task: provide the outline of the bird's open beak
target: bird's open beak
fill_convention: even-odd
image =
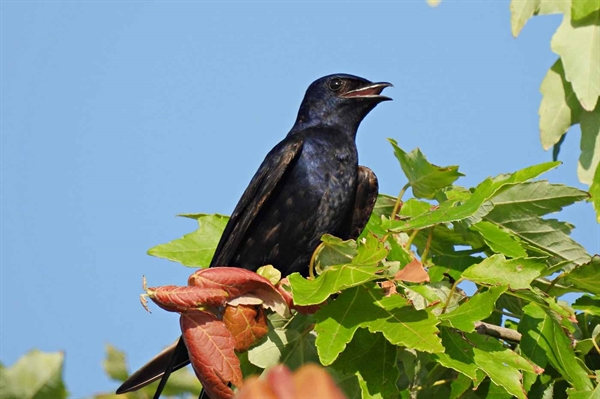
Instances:
[[[384,101],[389,100],[393,100],[389,97],[385,96],[381,96],[380,93],[387,87],[393,87],[392,83],[384,82],[376,82],[378,83],[373,83],[367,86],[363,87],[341,94],[340,97],[347,98],[367,98],[378,99]]]

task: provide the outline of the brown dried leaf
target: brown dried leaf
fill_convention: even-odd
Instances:
[[[233,391],[226,385],[230,382],[239,387],[242,382],[242,375],[239,361],[234,351],[235,341],[232,335],[226,327],[224,323],[211,313],[198,310],[192,310],[181,313],[180,323],[184,341],[188,350],[193,369],[204,388],[212,399],[233,399]]]
[[[268,328],[263,308],[261,306],[241,305],[236,306],[226,306],[223,316],[223,321],[235,340],[235,351],[242,352],[247,350],[255,343],[268,333]]]
[[[216,288],[206,289],[202,289],[195,287],[183,286],[185,287],[169,285],[170,286],[152,287],[147,289],[147,295],[160,307],[168,311],[175,312],[182,312],[191,309],[195,309],[201,306],[223,306],[227,298],[227,292],[221,289]]]
[[[397,294],[396,283],[392,281],[386,280],[379,284],[383,291],[385,297],[388,297],[392,295]]]
[[[410,262],[402,269],[396,273],[394,279],[409,282],[418,283],[431,281],[428,274],[419,260],[415,258]]]

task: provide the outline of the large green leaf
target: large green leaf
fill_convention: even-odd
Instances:
[[[503,229],[499,226],[487,221],[482,221],[470,227],[473,229],[481,233],[486,243],[490,248],[490,249],[496,253],[501,253],[507,256],[515,258],[518,257],[526,257],[527,253],[520,243],[519,239]]]
[[[565,15],[562,22],[552,39],[551,44],[552,50],[560,56],[564,66],[566,79],[571,83],[579,101],[584,109],[590,111],[595,109],[600,93],[600,11],[596,11],[581,20],[573,21],[569,13]]]
[[[466,332],[470,332],[474,331],[475,322],[483,320],[490,316],[494,309],[496,301],[502,293],[506,292],[507,286],[496,286],[482,293],[478,293],[474,295],[468,300],[452,311],[438,316],[442,320],[446,320],[453,327]]]
[[[572,306],[575,309],[591,315],[600,316],[600,297],[598,296],[593,297],[588,295],[584,295],[575,301]]]
[[[551,184],[545,181],[538,181],[517,185],[507,188],[493,198],[494,209],[485,216],[485,220],[496,224],[520,239],[524,243],[541,254],[551,255],[555,258],[552,263],[567,261],[577,264],[582,264],[589,260],[589,256],[583,247],[569,237],[571,226],[552,219],[543,219],[539,217],[549,213],[559,211],[565,206],[588,198],[588,193],[574,188],[556,184]]]
[[[408,153],[407,153],[397,145],[396,141],[392,139],[388,139],[393,146],[395,155],[399,162],[409,182],[415,197],[422,198],[433,199],[436,192],[442,188],[449,186],[460,177],[465,176],[458,171],[458,166],[440,167],[429,163],[426,158],[418,148]]]
[[[502,387],[511,394],[522,399],[526,398],[521,381],[522,377],[519,369],[533,373],[540,370],[536,369],[533,365],[513,351],[505,347],[496,340],[488,338],[476,333],[465,333],[459,334],[442,327],[442,336],[445,352],[435,354],[441,364],[445,367],[453,369],[467,376],[478,384],[482,381],[477,371],[482,370],[495,384]]]
[[[567,11],[569,6],[568,1],[544,0],[511,0],[510,6],[511,18],[511,28],[513,36],[517,37],[528,20],[534,15],[563,13]]]
[[[564,69],[560,57],[548,71],[541,85],[540,90],[542,97],[539,109],[539,121],[540,135],[543,148],[547,150],[558,143],[570,127],[578,122],[582,109],[571,85],[564,76]]]
[[[36,350],[32,350],[17,360],[15,364],[10,367],[0,367],[0,395],[2,399],[62,399],[67,397],[67,391],[63,383],[62,376],[64,357],[63,352],[50,353],[46,353]]]
[[[511,185],[522,183],[536,177],[545,172],[558,166],[559,162],[551,162],[542,164],[531,166],[510,174],[498,176],[494,178],[489,178],[477,186],[472,195],[466,202],[454,201],[449,201],[441,203],[439,207],[429,212],[408,221],[394,220],[386,220],[382,221],[382,227],[393,232],[397,232],[414,229],[420,229],[437,224],[464,220],[469,224],[474,224],[479,222],[487,214],[493,209],[493,205],[489,200],[502,189]]]
[[[316,342],[321,362],[326,365],[331,364],[339,355],[351,340],[358,328],[365,327],[374,332],[382,332],[387,339],[394,345],[400,345],[426,352],[442,351],[436,326],[438,322],[432,314],[424,310],[417,311],[407,301],[399,295],[384,297],[382,291],[371,284],[370,285],[352,288],[345,291],[332,302],[320,310],[315,316],[317,323],[314,329],[319,333]]]
[[[382,334],[372,334],[361,328],[355,335],[353,340],[349,344],[348,352],[341,355],[338,360],[334,363],[333,367],[348,374],[353,373],[358,376],[363,398],[390,399],[397,398],[399,393],[396,384],[400,374],[397,364],[396,354],[398,350],[386,340]]]
[[[578,163],[578,177],[581,182],[588,185],[592,184],[595,172],[599,164],[600,158],[600,105],[598,105],[595,110],[590,112],[585,111],[580,115],[581,137],[581,142],[580,144],[581,152]]]
[[[507,285],[512,289],[522,289],[529,288],[532,281],[540,275],[541,271],[545,269],[545,264],[542,258],[519,258],[507,260],[502,254],[497,254],[486,259],[480,263],[472,266],[463,272],[462,277],[479,284],[492,285]]]
[[[596,0],[571,0],[571,14],[573,19],[578,20],[584,18],[594,12],[600,10],[600,2]]]
[[[150,249],[147,253],[150,255],[171,260],[191,267],[208,267],[211,261],[222,233],[230,217],[217,214],[210,215],[204,214],[197,215],[181,215],[183,216],[196,219],[199,225],[198,230],[165,244],[158,245]]]
[[[341,290],[362,284],[366,282],[379,278],[382,271],[385,267],[381,262],[386,256],[388,251],[380,241],[372,234],[366,237],[365,241],[358,246],[357,255],[348,263],[335,265],[331,265],[320,275],[316,279],[312,280],[305,279],[298,273],[291,274],[288,278],[291,285],[295,304],[302,305],[310,305],[319,304],[326,300],[329,296]]]
[[[570,341],[559,324],[539,305],[531,303],[524,307],[524,315],[518,327],[518,331],[523,335],[520,345],[521,352],[540,367],[545,368],[548,361],[573,387],[579,390],[586,390],[593,387],[588,376],[588,372],[577,360]]]
[[[565,277],[566,281],[581,289],[596,295],[600,295],[600,256],[596,255],[587,263],[579,266],[574,269]]]

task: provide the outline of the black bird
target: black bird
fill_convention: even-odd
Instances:
[[[256,271],[261,265],[272,264],[285,276],[297,271],[307,276],[309,261],[322,236],[327,233],[345,239],[356,238],[365,226],[372,211],[378,192],[377,178],[371,170],[359,165],[355,140],[358,127],[365,116],[379,103],[391,99],[380,94],[390,83],[385,82],[375,83],[349,74],[336,74],[323,77],[312,83],[307,90],[294,125],[286,137],[269,152],[238,203],[223,233],[209,267],[234,266]],[[136,390],[162,377],[154,398],[158,398],[171,372],[189,364],[189,359],[186,347],[181,337],[177,343],[167,348],[134,374],[118,388],[117,394]]]

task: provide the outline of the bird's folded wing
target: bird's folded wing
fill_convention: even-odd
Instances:
[[[303,141],[301,137],[288,136],[285,140],[279,143],[267,156],[254,176],[237,205],[221,237],[210,266],[230,266],[231,261],[235,254],[241,241],[248,229],[259,213],[262,207],[279,184],[282,184],[285,179],[285,173],[297,158],[302,149]]]

